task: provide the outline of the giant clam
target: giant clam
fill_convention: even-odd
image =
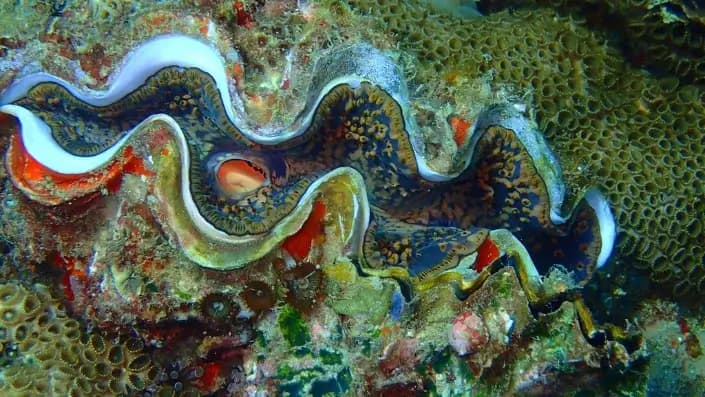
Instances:
[[[59,180],[93,178],[98,186],[111,177],[113,168],[129,163],[136,146],[154,172],[154,193],[162,208],[163,227],[171,233],[189,259],[203,267],[225,271],[245,267],[295,238],[318,210],[320,229],[359,265],[361,273],[398,279],[409,294],[440,282],[451,282],[466,294],[478,286],[503,255],[518,266],[521,281],[533,303],[543,302],[539,268],[559,263],[571,271],[576,282],[584,283],[595,269],[608,261],[615,239],[615,223],[607,203],[597,190],[590,190],[564,213],[565,188],[559,166],[543,137],[518,104],[500,103],[484,109],[458,143],[459,152],[449,173],[436,172],[426,161],[424,143],[410,107],[410,97],[399,69],[383,52],[363,43],[332,49],[317,62],[303,109],[291,125],[257,125],[250,120],[228,83],[220,54],[205,42],[179,34],[154,38],[129,53],[104,92],[82,89],[49,74],[30,74],[18,80],[0,95],[1,112],[16,118],[20,127],[6,160],[13,183],[31,198],[52,206],[85,195],[88,190],[69,183],[68,189],[58,190],[29,183],[21,165],[35,161]],[[310,238],[303,249],[288,249],[295,260],[308,259],[312,242]]]

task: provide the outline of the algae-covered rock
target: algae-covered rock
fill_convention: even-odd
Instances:
[[[330,279],[326,301],[338,314],[354,317],[359,320],[365,320],[372,324],[378,324],[389,314],[393,294],[399,286],[393,280],[375,278],[359,277],[354,266],[348,262],[341,262],[334,265],[327,266],[324,270]]]

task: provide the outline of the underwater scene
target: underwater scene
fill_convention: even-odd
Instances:
[[[0,0],[0,396],[705,396],[705,158],[705,3],[699,1],[605,0],[291,0]]]

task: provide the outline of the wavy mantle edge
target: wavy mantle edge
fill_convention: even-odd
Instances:
[[[183,162],[182,169],[188,169],[188,151],[184,151],[185,137],[173,118],[166,114],[153,115],[132,128],[114,145],[98,155],[86,157],[76,156],[64,150],[53,138],[49,126],[28,110],[11,103],[24,97],[33,86],[46,82],[56,83],[67,89],[71,94],[93,106],[105,106],[120,100],[146,82],[150,76],[167,67],[197,68],[214,79],[229,120],[249,139],[263,145],[274,145],[302,135],[310,125],[317,106],[332,88],[343,83],[355,88],[364,82],[378,86],[386,92],[399,104],[421,177],[432,182],[447,182],[458,176],[471,163],[472,157],[466,154],[460,171],[449,174],[437,172],[430,167],[424,156],[425,148],[419,128],[411,111],[407,86],[400,71],[391,59],[379,50],[365,43],[342,46],[326,52],[314,65],[311,82],[304,107],[291,125],[283,128],[273,124],[258,126],[251,123],[233,85],[229,83],[222,54],[211,44],[194,37],[178,34],[168,34],[155,37],[143,43],[128,53],[109,79],[106,90],[95,90],[76,86],[56,76],[46,73],[36,73],[25,76],[14,82],[0,94],[0,111],[18,118],[23,141],[29,154],[49,169],[63,174],[82,174],[96,169],[109,162],[137,130],[156,118],[165,121],[180,142]],[[504,104],[489,108],[480,113],[473,127],[465,153],[472,153],[485,128],[495,124],[512,130],[526,148],[547,188],[551,220],[558,225],[565,223],[572,213],[561,214],[565,195],[565,188],[559,163],[535,124],[527,119],[514,104]],[[600,267],[608,261],[614,247],[616,236],[616,223],[606,198],[596,189],[591,189],[583,196],[597,215],[600,227],[601,249],[595,266]],[[201,232],[221,242],[234,242],[233,237],[213,227],[200,214],[191,198],[188,177],[182,173],[182,189],[189,214]]]

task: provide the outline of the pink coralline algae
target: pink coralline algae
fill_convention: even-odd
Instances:
[[[418,345],[419,341],[414,338],[402,338],[389,345],[385,348],[383,356],[380,361],[380,369],[384,375],[389,377],[398,375],[403,372],[413,371],[414,367],[419,364]]]
[[[449,335],[449,343],[456,352],[462,356],[476,353],[486,345],[488,341],[488,331],[483,320],[476,314],[469,311],[460,313],[454,320]]]

